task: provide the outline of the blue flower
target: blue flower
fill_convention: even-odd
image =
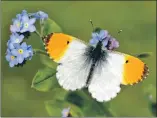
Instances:
[[[22,25],[22,21],[21,23],[22,17],[22,16],[27,15],[27,11],[25,10],[23,10],[21,14],[17,14],[16,16],[17,17],[12,20],[13,24],[13,25],[10,26],[10,28],[11,32],[15,33],[16,32],[20,32]]]
[[[11,32],[15,33],[18,32],[23,33],[29,31],[30,32],[34,32],[36,29],[34,25],[33,24],[35,23],[36,19],[34,18],[29,18],[28,14],[26,10],[23,10],[21,14],[17,14],[15,19],[11,20],[13,21],[13,25],[10,26],[10,28]]]
[[[98,32],[93,32],[92,35],[92,39],[90,40],[90,44],[94,46],[96,46],[99,41],[102,41],[103,47],[105,49],[112,50],[119,47],[119,42],[114,38],[109,35],[107,30],[101,30]]]
[[[17,59],[17,60],[19,64],[24,63],[22,62],[30,57],[30,55],[27,44],[24,42],[20,45],[21,44],[14,44],[15,48],[16,49],[11,50],[11,53],[18,58]]]
[[[33,50],[31,45],[30,44],[27,48],[27,49],[29,53],[29,58],[27,59],[31,60],[33,55]]]
[[[111,38],[111,36],[109,34],[102,43],[103,45],[103,47],[107,47],[109,43],[109,41]]]
[[[99,41],[94,38],[90,40],[90,44],[92,45],[96,45]]]
[[[26,10],[22,10],[22,13],[21,14],[17,14],[16,17],[17,19],[22,20],[22,16],[27,15],[27,11]],[[14,20],[15,19],[11,20],[14,21]]]
[[[109,41],[108,49],[111,50],[112,50],[119,47],[119,42],[114,38],[110,38]]]
[[[39,12],[33,14],[33,16],[37,19],[42,19],[43,20],[48,18],[48,14],[45,13],[41,11],[37,11]]]
[[[9,49],[7,49],[6,55],[7,53],[6,58],[6,59],[9,63],[9,66],[12,67],[13,67],[18,64],[17,58],[11,53]]]
[[[30,32],[34,32],[36,29],[34,25],[33,24],[35,23],[36,19],[35,18],[31,18],[31,19],[27,16],[29,15],[25,15],[23,16],[22,17],[22,22],[21,20],[22,24],[22,27],[20,32],[23,33],[29,31]]]
[[[7,45],[8,48],[10,49],[14,49],[14,46],[12,42],[11,44],[11,40],[8,40]]]
[[[10,49],[14,49],[14,44],[17,43],[21,43],[23,41],[24,37],[24,35],[20,35],[16,33],[13,33],[10,37],[10,38],[7,43],[8,48]]]
[[[96,32],[92,33],[92,39],[96,40],[101,41],[107,37],[108,35],[108,31],[106,30],[100,30],[100,32],[98,33]]]
[[[66,118],[67,117],[69,116],[70,112],[70,107],[63,109],[62,112],[62,117]]]
[[[93,32],[92,35],[92,39],[90,41],[91,46],[92,45],[96,45],[99,41],[103,41],[103,44],[106,45],[107,45],[108,41],[107,35],[108,37],[108,31],[106,30],[100,30],[99,34],[98,32]]]
[[[13,25],[10,26],[10,31],[14,33],[19,32],[20,32],[22,25],[21,20],[18,18],[13,20]]]

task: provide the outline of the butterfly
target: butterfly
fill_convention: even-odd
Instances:
[[[99,102],[105,102],[109,101],[113,98],[115,98],[120,91],[121,89],[121,85],[132,85],[141,81],[145,78],[147,77],[149,70],[146,64],[136,57],[116,51],[105,49],[103,47],[104,42],[100,40],[94,46],[86,43],[75,37],[62,33],[52,33],[45,36],[44,35],[43,40],[45,47],[45,48],[49,56],[54,62],[58,63],[56,77],[58,81],[59,84],[66,90],[73,91],[81,89],[86,87],[93,98],[94,98]]]

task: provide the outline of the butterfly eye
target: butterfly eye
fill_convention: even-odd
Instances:
[[[71,42],[67,41],[67,45],[68,44]]]
[[[127,63],[130,61],[126,60],[126,64]]]

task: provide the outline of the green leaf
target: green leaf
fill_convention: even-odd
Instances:
[[[41,62],[46,66],[47,66],[54,69],[56,68],[58,64],[51,59],[50,58],[46,52],[46,51],[39,49],[33,49],[33,50],[35,54],[39,54]]]
[[[65,100],[78,106],[81,108],[82,108],[86,105],[85,104],[90,102],[90,97],[81,90],[78,91],[70,92],[65,96]]]
[[[65,100],[68,102],[73,104],[77,106],[83,111],[84,115],[89,117],[89,116],[93,117],[91,116],[112,116],[112,115],[109,110],[105,107],[104,107],[102,103],[97,102],[96,100],[92,98],[88,91],[89,90],[84,90],[86,89],[74,92],[70,92],[66,95]]]
[[[32,85],[31,87],[39,91],[41,91],[45,92],[51,90],[51,89],[57,87],[55,86],[59,86],[57,80],[55,76],[56,72],[56,70],[48,67],[47,67],[43,69],[39,69],[34,78],[33,77]]]
[[[64,100],[66,95],[69,91],[67,91],[61,87],[59,86],[57,87],[52,90],[53,95],[53,99],[62,100]]]
[[[58,64],[48,57],[48,56],[40,54],[40,59],[42,63],[43,64],[48,67],[55,69],[56,69],[56,68]]]
[[[58,24],[54,21],[50,19],[48,19],[44,22],[43,29],[43,35],[47,35],[53,32],[62,32],[62,30]]]
[[[62,113],[61,113],[64,108],[66,108],[70,107],[70,113],[72,116],[73,117],[83,116],[83,113],[80,108],[73,104],[65,101],[59,100],[53,100],[49,101],[45,101],[45,106],[47,111],[49,115],[50,116],[61,117],[62,115]]]
[[[152,54],[152,52],[144,52],[142,53],[134,55],[139,58],[146,58],[151,56]]]

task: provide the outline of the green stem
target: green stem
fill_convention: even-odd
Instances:
[[[43,36],[43,26],[41,26],[41,36]]]
[[[44,51],[39,49],[35,49],[33,50],[34,54],[40,54],[48,56],[48,54]]]
[[[44,21],[42,20],[40,20],[40,24],[41,28],[40,33],[42,37],[43,35],[44,23]]]
[[[42,35],[36,30],[35,33],[39,36],[41,40],[40,40],[43,45]]]
[[[41,38],[43,37],[41,35],[36,29],[35,33]]]

